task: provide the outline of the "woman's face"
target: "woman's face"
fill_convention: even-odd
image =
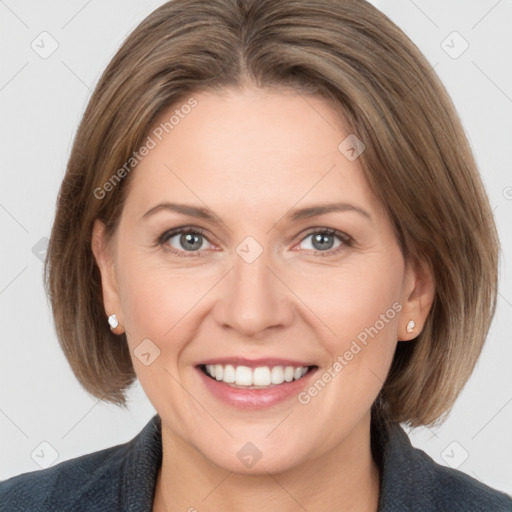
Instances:
[[[99,256],[107,314],[116,313],[121,325],[115,332],[126,332],[137,377],[162,420],[164,434],[186,443],[211,462],[230,471],[252,473],[279,472],[337,449],[344,441],[362,439],[361,432],[368,425],[370,408],[385,380],[398,340],[415,338],[425,316],[417,295],[412,293],[417,283],[416,276],[406,268],[388,216],[370,189],[356,156],[358,149],[328,102],[317,97],[250,88],[239,91],[194,94],[197,105],[191,109],[175,105],[161,116],[150,136],[155,144],[133,172],[127,199],[112,245],[111,260]],[[165,130],[159,129],[178,109],[181,114]],[[410,335],[404,327],[412,317],[418,329]],[[217,371],[215,379],[205,374],[203,364]],[[336,204],[345,205],[320,212],[314,210]],[[250,389],[254,381],[263,387]],[[102,234],[98,222],[94,233]]]

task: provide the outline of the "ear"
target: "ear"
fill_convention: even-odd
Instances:
[[[406,267],[401,301],[402,309],[400,313],[398,331],[398,341],[408,341],[414,339],[419,335],[423,328],[433,303],[435,294],[435,282],[431,267],[425,262],[418,262],[416,263],[408,263]],[[412,319],[414,326],[409,333],[407,326]]]
[[[115,313],[119,324],[116,328],[111,330],[116,334],[122,334],[124,323],[114,264],[114,256],[111,245],[107,243],[104,223],[96,218],[93,227],[91,246],[95,259],[100,271],[104,306],[107,317]]]

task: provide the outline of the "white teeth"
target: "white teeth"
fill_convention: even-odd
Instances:
[[[302,378],[308,371],[308,367],[278,366],[271,367],[265,366],[253,368],[245,366],[238,366],[217,364],[215,365],[206,365],[206,372],[212,377],[219,381],[238,386],[244,386],[267,387],[293,381]]]
[[[254,385],[261,386],[267,386],[271,384],[271,370],[267,367],[258,367],[254,369],[253,374],[252,380]]]
[[[284,371],[282,366],[277,366],[272,368],[271,375],[271,380],[272,384],[280,384],[284,382]]]
[[[242,385],[249,386],[253,384],[252,379],[252,372],[250,368],[245,366],[237,366],[235,372],[235,381],[237,385]]]
[[[224,368],[223,381],[227,383],[235,383],[236,379],[235,368],[231,365],[226,365]]]
[[[294,368],[289,366],[287,366],[284,371],[284,379],[286,382],[290,382],[293,380],[294,374]]]

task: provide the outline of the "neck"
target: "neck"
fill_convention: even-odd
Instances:
[[[303,509],[313,512],[329,510],[342,510],[348,512],[377,512],[380,488],[379,470],[371,455],[370,432],[370,415],[368,414],[336,447],[321,455],[283,472],[265,475],[247,475],[234,473],[219,467],[204,457],[197,450],[168,430],[162,425],[162,436],[163,458],[156,485],[153,512],[170,512],[188,510],[223,510],[281,512],[293,512]]]

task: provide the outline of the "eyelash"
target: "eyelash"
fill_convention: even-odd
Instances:
[[[324,251],[313,250],[313,255],[324,256],[330,256],[336,254],[345,248],[353,246],[354,240],[347,234],[331,228],[313,228],[306,233],[304,235],[300,242],[302,242],[308,237],[314,234],[324,234],[337,236],[342,242],[337,248]],[[158,239],[158,245],[162,246],[166,245],[169,240],[176,235],[190,233],[202,235],[207,241],[208,239],[205,235],[205,231],[204,229],[192,226],[186,226],[184,227],[177,228],[164,232]],[[178,251],[168,245],[164,250],[166,250],[179,257],[203,257],[200,251]],[[183,254],[184,252],[188,252],[188,254]]]

